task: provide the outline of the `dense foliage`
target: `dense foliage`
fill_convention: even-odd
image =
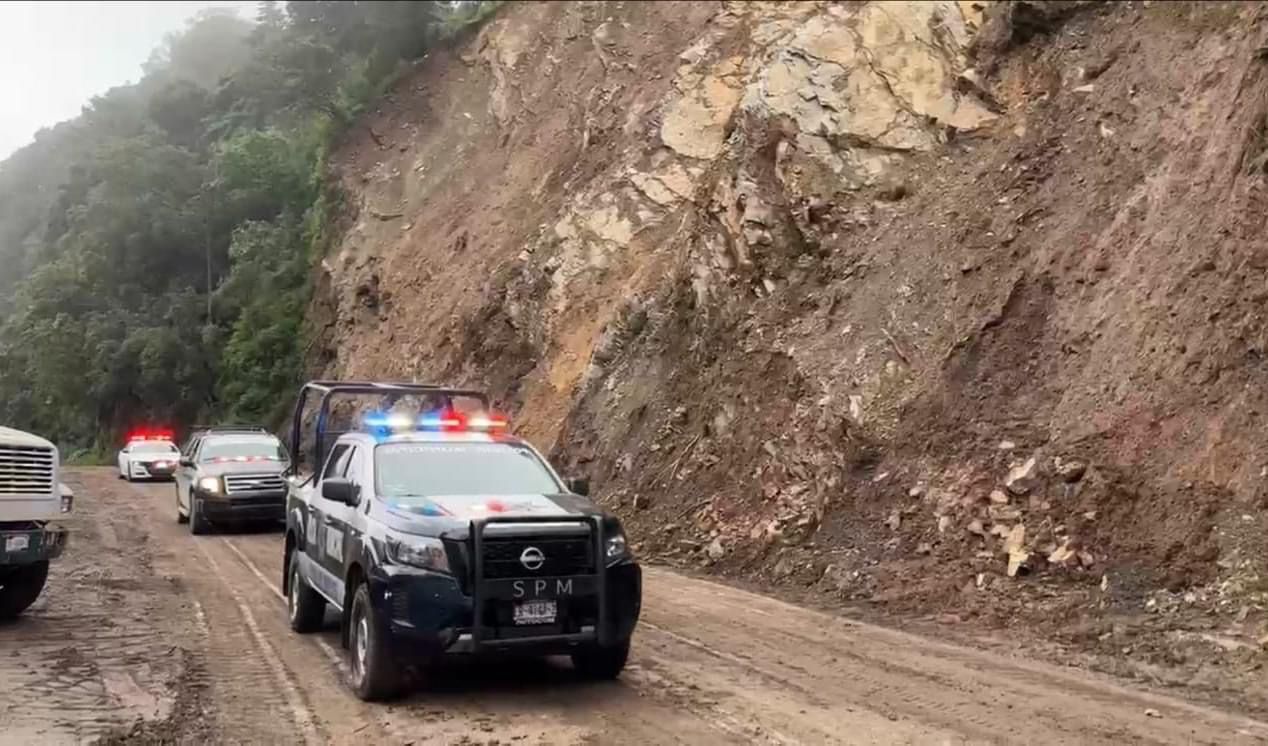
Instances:
[[[0,422],[46,435],[72,447],[107,450],[119,431],[142,422],[188,423],[198,417],[256,421],[274,419],[287,407],[302,366],[302,323],[312,259],[322,250],[331,201],[322,180],[324,155],[334,136],[393,80],[402,63],[486,15],[494,3],[322,1],[261,4],[255,24],[226,11],[206,11],[154,52],[139,83],[114,89],[90,102],[79,118],[39,133],[35,142],[0,165]]]

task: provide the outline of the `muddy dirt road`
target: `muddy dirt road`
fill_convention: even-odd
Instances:
[[[436,671],[426,688],[388,706],[359,703],[341,684],[343,662],[334,628],[315,636],[297,637],[286,627],[278,580],[281,538],[277,532],[230,533],[196,538],[176,523],[171,486],[121,483],[105,468],[71,472],[80,501],[72,548],[57,567],[48,595],[20,622],[0,628],[0,742],[30,744],[94,740],[270,743],[704,744],[709,743],[1268,743],[1268,724],[1151,693],[1123,688],[1106,679],[967,649],[814,612],[752,594],[654,569],[647,572],[645,612],[631,665],[620,682],[595,685],[578,681],[564,662],[455,664]]]

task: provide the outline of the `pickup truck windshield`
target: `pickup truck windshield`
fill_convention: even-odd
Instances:
[[[378,495],[384,498],[432,496],[553,494],[560,492],[560,486],[532,451],[521,446],[504,444],[400,443],[379,445],[375,450]]]

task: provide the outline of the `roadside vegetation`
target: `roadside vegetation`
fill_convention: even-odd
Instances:
[[[47,435],[85,458],[110,449],[118,432],[144,420],[179,424],[205,419],[271,421],[280,414],[301,371],[304,309],[309,295],[309,269],[326,245],[330,212],[337,196],[328,192],[323,177],[327,150],[351,120],[388,88],[408,63],[488,16],[498,4],[488,2],[317,2],[261,3],[255,23],[226,11],[206,11],[155,51],[138,83],[115,88],[89,102],[80,117],[39,133],[35,142],[0,164],[0,422]]]

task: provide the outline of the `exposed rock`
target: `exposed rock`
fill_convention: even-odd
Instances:
[[[722,558],[726,553],[726,551],[720,539],[721,538],[715,538],[708,546],[706,550],[709,558],[716,561]]]
[[[901,515],[897,510],[889,514],[885,521],[885,525],[889,527],[892,530],[898,530],[901,525]]]
[[[1053,565],[1062,566],[1076,559],[1076,551],[1070,547],[1068,543],[1064,543],[1048,554],[1047,561]]]
[[[1087,469],[1087,463],[1076,459],[1065,460],[1057,456],[1054,460],[1054,470],[1057,476],[1067,483],[1072,483],[1077,482],[1083,478]]]
[[[1001,490],[993,490],[989,496],[991,503],[996,504],[1005,504],[1009,503],[1010,499],[1008,494]]]
[[[1010,470],[1005,480],[1004,485],[1008,491],[1016,495],[1027,495],[1038,486],[1038,463],[1036,458],[1032,456],[1023,463],[1014,465]]]
[[[1015,506],[994,504],[989,507],[988,513],[991,519],[995,521],[1014,521],[1021,517],[1021,510]]]
[[[1025,566],[1030,557],[1030,553],[1024,548],[1025,537],[1026,533],[1024,525],[1018,523],[1010,531],[1004,542],[1004,551],[1008,554],[1007,576],[1012,577],[1017,575]]]
[[[932,545],[927,542],[922,542],[917,545],[915,550],[916,554],[923,555],[929,555],[932,551]]]
[[[719,62],[702,75],[693,71],[681,76],[675,83],[683,95],[670,104],[663,118],[661,129],[661,138],[665,145],[685,156],[706,160],[716,158],[722,149],[725,138],[725,128],[741,98],[742,92],[739,82],[739,59],[729,58]]]

